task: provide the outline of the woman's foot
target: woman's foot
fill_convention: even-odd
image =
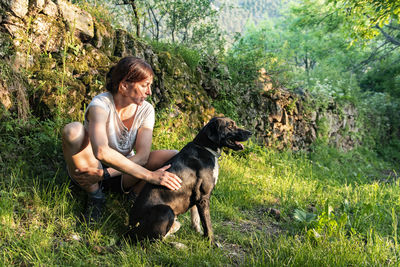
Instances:
[[[85,211],[83,215],[85,220],[87,224],[92,223],[96,223],[100,222],[103,212],[106,201],[105,196],[101,191],[99,192],[93,193],[89,193],[87,199]]]

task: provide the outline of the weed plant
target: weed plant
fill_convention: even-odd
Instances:
[[[175,235],[163,241],[139,244],[126,242],[122,237],[128,219],[123,197],[107,194],[107,216],[102,224],[88,226],[80,221],[80,213],[83,207],[84,193],[71,187],[61,155],[59,125],[51,121],[42,122],[32,119],[24,125],[10,117],[0,121],[0,261],[4,266],[15,265],[55,265],[158,266],[227,266],[231,265],[258,266],[334,266],[396,265],[399,259],[398,232],[400,188],[395,166],[390,162],[383,160],[374,152],[362,147],[346,153],[320,143],[310,153],[270,150],[249,141],[242,152],[226,151],[220,159],[220,178],[211,198],[211,215],[217,242],[221,244],[222,248],[210,247],[208,241],[191,229],[188,214],[178,217],[183,226]],[[161,115],[155,128],[154,149],[180,149],[184,144],[192,139],[195,131],[187,127],[184,120],[177,124],[177,120],[167,115]],[[175,249],[173,241],[187,245],[184,249]],[[271,216],[271,208],[281,211],[279,216]]]

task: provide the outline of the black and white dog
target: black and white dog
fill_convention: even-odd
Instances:
[[[164,165],[172,164],[168,171],[174,173],[183,180],[182,187],[178,190],[174,191],[170,190],[165,187],[147,183],[133,205],[130,211],[129,223],[131,228],[127,235],[135,239],[140,240],[147,238],[152,239],[162,238],[168,234],[176,216],[184,213],[191,207],[196,206],[200,217],[204,232],[204,236],[209,238],[212,244],[214,241],[211,223],[209,204],[210,195],[218,179],[218,158],[221,152],[222,147],[226,147],[234,150],[243,150],[243,145],[239,142],[248,140],[252,133],[251,132],[237,127],[234,121],[228,118],[212,118],[200,131],[193,141],[189,143],[175,156]]]

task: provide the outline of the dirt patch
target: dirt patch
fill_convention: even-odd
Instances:
[[[225,221],[220,224],[225,227],[233,230],[231,231],[239,232],[248,236],[254,233],[261,234],[264,238],[269,239],[273,239],[285,232],[280,227],[275,215],[278,210],[273,210],[271,215],[271,208],[258,208],[260,209],[241,211],[245,218],[239,221]],[[234,265],[240,265],[244,263],[245,258],[248,253],[249,248],[245,245],[232,243],[226,241],[223,236],[219,236],[217,240],[222,246],[222,248],[230,259]]]
[[[222,244],[222,248],[224,251],[226,256],[230,259],[233,266],[243,265],[245,257],[247,253],[247,249],[244,247],[240,245],[231,243],[224,243]]]

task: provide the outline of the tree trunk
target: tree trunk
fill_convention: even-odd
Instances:
[[[130,0],[130,4],[132,7],[134,13],[135,19],[136,29],[136,33],[137,37],[140,37],[141,30],[140,29],[140,20],[137,8],[135,1],[136,0]]]

